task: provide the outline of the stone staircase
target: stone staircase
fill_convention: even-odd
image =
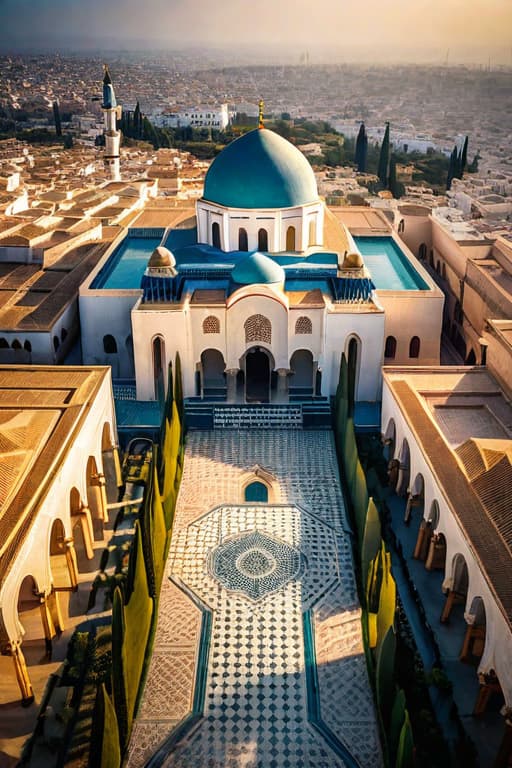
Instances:
[[[331,409],[329,400],[325,398],[312,398],[306,401],[287,404],[230,404],[204,401],[198,398],[185,399],[185,412],[186,426],[190,429],[295,429],[329,429],[331,425]]]

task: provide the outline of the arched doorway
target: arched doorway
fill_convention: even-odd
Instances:
[[[72,540],[66,538],[64,526],[60,519],[56,519],[53,523],[50,536],[50,564],[52,579],[53,589],[57,591],[67,591],[76,589],[78,581],[78,568]]]
[[[255,347],[248,350],[245,357],[245,396],[247,402],[269,402],[270,398],[270,377],[271,371],[270,360],[268,352],[262,348]]]
[[[295,251],[296,245],[296,231],[294,226],[288,226],[286,233],[286,251]]]
[[[258,251],[268,251],[268,231],[264,228],[260,228],[258,232]]]
[[[292,372],[289,384],[289,390],[290,394],[309,396],[313,395],[313,354],[308,350],[296,350],[293,354],[290,360],[290,368]]]
[[[226,393],[225,364],[223,356],[221,352],[215,349],[208,349],[202,352],[201,357],[202,387],[202,396],[207,398],[210,397],[225,397]]]

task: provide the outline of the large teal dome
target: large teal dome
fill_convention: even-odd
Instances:
[[[281,266],[276,263],[269,257],[259,252],[253,252],[239,261],[233,269],[231,273],[232,280],[239,285],[264,284],[279,284],[284,283],[285,277],[285,273]]]
[[[272,131],[265,129],[257,129],[243,135],[228,145],[212,163],[206,175],[203,199],[231,208],[256,209],[288,208],[318,201],[318,194],[315,176],[309,163],[302,153],[288,141]]]

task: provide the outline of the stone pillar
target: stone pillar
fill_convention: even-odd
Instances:
[[[103,538],[103,527],[104,517],[102,505],[102,496],[99,482],[98,475],[92,475],[89,482],[88,491],[87,495],[93,524],[94,536],[96,540]]]
[[[431,536],[431,523],[422,518],[419,529],[414,551],[413,558],[425,561],[428,552]]]
[[[34,695],[29,676],[24,656],[19,642],[11,641],[10,644],[10,651],[13,661],[17,680],[21,693],[23,706],[29,706],[34,700]]]
[[[123,484],[121,464],[119,454],[119,446],[115,445],[112,449],[112,454],[114,465],[116,480],[116,484],[119,489]]]
[[[98,473],[98,483],[100,491],[101,505],[100,509],[102,516],[104,522],[108,523],[109,518],[108,513],[108,504],[106,488],[106,481],[104,473]]]
[[[59,635],[65,630],[64,622],[61,611],[59,593],[54,590],[52,590],[47,600],[50,613],[56,631]]]
[[[442,611],[440,619],[440,623],[447,623],[449,620],[450,614],[456,599],[456,593],[453,589],[449,589],[446,598],[445,604]]]
[[[494,763],[492,768],[507,768],[510,766],[512,759],[512,708],[506,707],[502,711],[505,721],[505,731]]]
[[[227,402],[232,403],[236,402],[237,388],[237,375],[240,369],[234,368],[226,369],[227,389]]]
[[[94,532],[91,511],[87,505],[83,505],[79,511],[80,523],[83,536],[86,555],[89,560],[94,557],[93,540],[94,542]]]
[[[425,566],[427,570],[443,569],[444,568],[446,553],[444,544],[443,544],[439,535],[435,534],[430,538],[429,548],[425,562]]]
[[[52,639],[56,636],[56,632],[46,595],[39,594],[41,619],[43,627],[47,657],[51,658],[52,650]]]
[[[74,546],[74,542],[72,538],[66,538],[64,541],[66,548],[65,554],[70,578],[70,585],[73,591],[76,591],[78,587],[78,570],[76,552]]]
[[[277,400],[280,402],[286,402],[288,399],[288,378],[289,370],[284,368],[278,368],[277,371],[278,376],[277,385]]]
[[[469,614],[465,614],[465,618],[467,623],[467,627],[460,655],[459,660],[463,662],[469,662],[472,656],[480,658],[483,653],[485,641],[485,626],[475,624],[475,617]]]

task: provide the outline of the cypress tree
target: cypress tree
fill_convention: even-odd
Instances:
[[[134,135],[133,138],[140,139],[142,135],[142,119],[139,102],[137,100],[133,116],[133,131]]]
[[[357,170],[362,173],[366,172],[368,142],[368,138],[365,129],[364,121],[360,127],[356,141],[355,154],[355,161],[357,166]]]
[[[447,180],[447,190],[450,190],[453,179],[457,177],[458,165],[458,158],[457,147],[455,146],[450,156]]]
[[[389,140],[389,122],[387,122],[384,136],[380,152],[377,175],[382,184],[386,187],[388,182],[390,153],[389,148],[390,143]]]
[[[53,105],[53,111],[56,133],[57,138],[62,136],[61,118],[58,101],[54,101],[52,107]]]
[[[468,136],[466,135],[463,146],[461,154],[460,167],[460,174],[459,178],[462,178],[465,169],[467,165],[468,140]]]
[[[404,187],[402,183],[397,181],[396,172],[396,156],[392,154],[390,159],[389,180],[389,188],[392,193],[394,198],[399,199],[404,193]]]

